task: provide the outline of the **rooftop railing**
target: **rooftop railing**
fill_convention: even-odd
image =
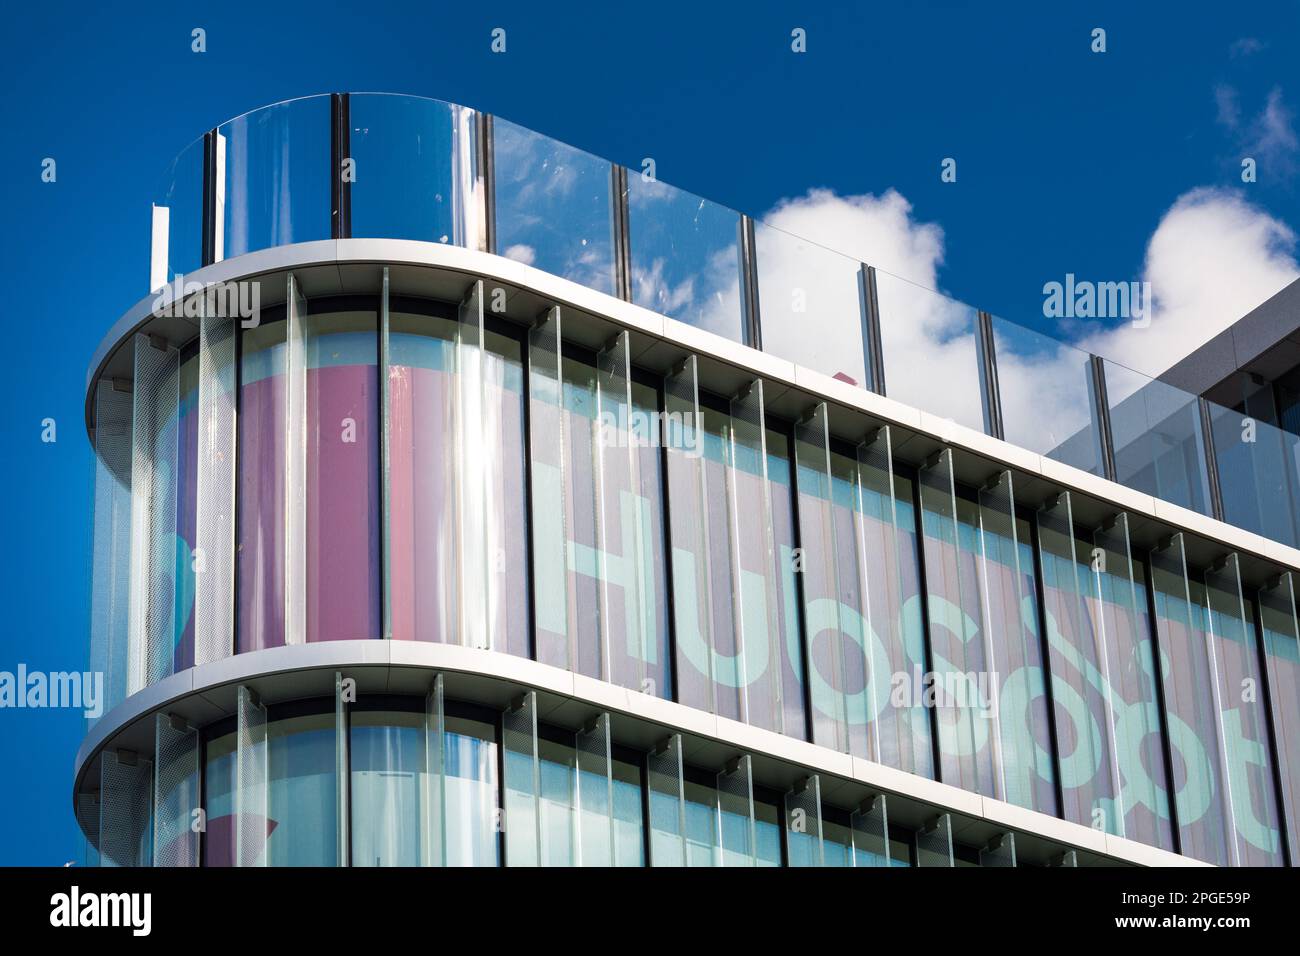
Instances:
[[[427,98],[387,94],[332,94],[286,101],[245,114],[207,132],[170,165],[154,200],[151,287],[203,266],[271,246],[334,238],[394,238],[453,244],[515,259],[925,411],[1137,490],[1293,546],[1300,544],[1300,438],[1271,424],[1275,416],[1247,401],[1228,409],[1022,325],[982,311],[799,236],[488,114]]]

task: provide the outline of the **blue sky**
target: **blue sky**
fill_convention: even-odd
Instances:
[[[1001,315],[1042,327],[1042,284],[1071,273],[1103,281],[1159,275],[1194,324],[1222,317],[1294,265],[1293,229],[1300,228],[1295,112],[1300,104],[1300,6],[1295,2],[1240,4],[825,4],[746,2],[742,8],[665,2],[650,4],[404,4],[153,4],[87,9],[56,3],[14,6],[0,46],[5,109],[0,155],[6,220],[0,238],[7,273],[10,403],[4,416],[7,627],[0,634],[0,670],[82,668],[87,640],[91,467],[82,418],[85,366],[105,329],[147,291],[150,199],[155,182],[178,150],[219,121],[275,100],[333,90],[409,91],[481,108],[634,168],[652,155],[660,179],[755,215],[819,188],[850,197],[896,190],[910,204],[905,225],[941,230],[941,252],[929,255],[942,290]],[[80,854],[68,796],[81,719],[73,712],[2,710],[0,719],[0,863],[60,864]],[[1207,189],[1222,204],[1151,241],[1179,199]],[[1259,162],[1258,182],[1242,184],[1239,161],[1248,154]],[[939,164],[947,156],[958,160],[957,183],[942,183]],[[507,54],[488,50],[493,27],[507,29]],[[190,30],[207,29],[208,53],[191,53]],[[790,52],[790,30],[807,30],[807,54]],[[1107,53],[1090,52],[1092,28],[1107,29]],[[42,158],[57,159],[57,183],[40,182]],[[41,421],[56,419],[58,442],[41,443]],[[1169,259],[1195,260],[1195,276],[1181,276]],[[1251,238],[1219,251],[1210,241],[1227,235]],[[1226,299],[1202,294],[1195,278],[1226,291]],[[1158,269],[1148,263],[1148,247],[1167,250]],[[1262,276],[1245,267],[1263,257],[1271,264]],[[1223,211],[1242,232],[1220,228]]]

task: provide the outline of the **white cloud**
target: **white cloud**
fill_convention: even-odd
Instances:
[[[1290,227],[1244,199],[1240,194],[1222,189],[1199,188],[1180,196],[1163,216],[1148,243],[1142,278],[1149,283],[1154,300],[1149,327],[1136,329],[1131,323],[1083,337],[1081,346],[1150,375],[1158,375],[1276,293],[1300,275],[1295,255],[1296,235]]]
[[[944,233],[937,224],[917,222],[906,199],[892,189],[881,196],[838,196],[827,190],[814,190],[802,197],[780,202],[764,220],[767,224],[807,238],[825,248],[759,229],[760,303],[766,317],[763,345],[781,356],[828,374],[842,373],[862,381],[851,262],[840,260],[830,249],[878,267],[887,390],[892,397],[979,428],[978,377],[971,309],[934,292],[944,255]],[[1159,221],[1149,241],[1141,278],[1151,284],[1150,322],[1144,329],[1128,324],[1081,332],[1074,343],[1059,343],[1005,326],[999,337],[999,372],[1009,439],[1045,452],[1088,424],[1085,349],[1150,375],[1157,375],[1300,276],[1295,256],[1296,235],[1288,226],[1231,191],[1198,188],[1179,197]],[[803,292],[807,309],[801,313],[787,305]],[[1128,281],[1126,276],[1079,276],[1094,281]]]
[[[536,260],[536,251],[532,246],[525,244],[514,244],[505,249],[503,253],[504,257],[520,262],[526,265],[533,265]]]

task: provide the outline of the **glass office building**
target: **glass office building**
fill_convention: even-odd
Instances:
[[[526,129],[460,106],[406,96],[342,94],[277,103],[210,130],[171,165],[154,200],[150,293],[111,328],[89,369],[85,415],[96,454],[91,669],[105,673],[108,702],[79,751],[72,801],[101,865],[878,866],[1290,865],[1300,851],[1300,629],[1297,622],[1296,436],[1266,421],[1249,449],[1228,440],[1243,415]]]

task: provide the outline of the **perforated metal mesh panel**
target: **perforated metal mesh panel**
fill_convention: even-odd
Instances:
[[[569,590],[565,476],[566,453],[561,365],[561,312],[557,306],[540,318],[528,334],[529,443],[533,528],[534,611],[538,629],[565,639],[564,667],[576,663],[572,645],[574,600]]]
[[[492,485],[492,461],[491,436],[500,434],[500,422],[489,418],[498,414],[497,404],[485,400],[486,378],[484,347],[483,286],[477,281],[460,307],[455,336],[456,388],[454,424],[457,455],[456,482],[456,537],[461,643],[468,647],[493,648],[500,628],[496,618],[498,585],[493,556],[504,546],[499,525],[490,519],[488,493]]]
[[[1017,866],[1015,834],[1008,832],[996,838],[987,846],[981,849],[979,853],[979,859],[981,867],[990,867],[1001,868]]]
[[[426,754],[425,801],[427,812],[424,830],[424,864],[431,866],[446,866],[445,835],[446,805],[444,680],[443,675],[437,674],[426,698],[425,743]]]
[[[98,792],[83,792],[76,795],[76,816],[85,839],[85,850],[83,864],[88,867],[98,867],[100,863],[99,843],[100,809],[100,801]]]
[[[241,685],[238,691],[235,764],[234,820],[235,834],[235,865],[241,867],[268,866],[267,843],[269,826],[268,787],[268,744],[266,728],[266,711],[255,693]]]
[[[887,867],[891,865],[890,846],[888,835],[888,815],[887,798],[883,793],[866,799],[852,814],[850,819],[853,850],[853,866],[858,867]]]
[[[825,865],[819,776],[814,775],[797,782],[794,788],[785,794],[784,803],[789,865],[793,867],[820,867]]]
[[[576,773],[576,804],[578,816],[576,862],[581,866],[616,866],[615,850],[613,785],[611,759],[610,718],[608,713],[601,713],[575,734]]]
[[[305,642],[307,605],[306,598],[307,567],[306,517],[307,501],[307,404],[305,331],[306,301],[299,291],[295,276],[288,276],[286,320],[286,377],[285,532],[285,643],[292,645]]]
[[[196,579],[194,601],[194,660],[196,665],[223,659],[233,652],[234,535],[236,407],[236,318],[218,316],[214,299],[208,295],[200,320],[195,545]]]
[[[753,794],[751,759],[749,755],[743,755],[729,763],[716,777],[716,793],[718,866],[757,866],[757,840]]]
[[[101,759],[100,816],[99,821],[100,865],[104,867],[125,867],[148,866],[152,859],[151,842],[151,818],[152,766],[150,761],[133,754],[106,751]]]
[[[536,692],[528,691],[502,714],[502,739],[504,763],[506,862],[508,866],[538,866],[545,857],[543,842],[544,830],[541,825],[540,802],[541,789],[536,716]]]
[[[130,627],[132,506],[131,479],[133,453],[132,430],[133,397],[129,384],[114,385],[112,381],[101,381],[96,389],[95,436],[95,488],[92,571],[91,671],[104,674],[104,712],[121,702],[128,693],[127,668]]]
[[[179,418],[179,350],[138,333],[134,338],[134,366],[131,488],[132,502],[130,630],[128,692],[133,693],[172,673],[176,640],[176,578],[179,571],[176,545]]]
[[[194,811],[201,807],[198,733],[181,719],[159,712],[155,717],[155,764],[153,800],[153,865],[163,867],[190,867],[199,865],[199,833],[193,829]]]
[[[686,864],[685,792],[680,734],[674,734],[648,753],[646,759],[646,774],[649,804],[650,848],[650,865],[658,867],[680,867]]]
[[[949,814],[941,814],[916,831],[915,840],[917,867],[954,867],[954,861],[951,834],[951,820]]]

